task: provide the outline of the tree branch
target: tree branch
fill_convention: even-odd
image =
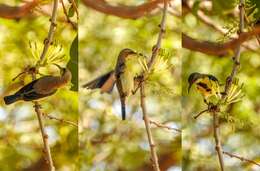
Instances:
[[[119,17],[129,19],[136,19],[144,16],[150,13],[158,7],[158,5],[164,2],[164,0],[156,0],[150,1],[140,5],[136,6],[117,5],[115,6],[110,4],[104,0],[82,0],[82,1],[86,6],[103,13],[116,16]],[[171,0],[165,0],[168,2]]]
[[[37,65],[41,65],[40,64],[44,59],[50,45],[51,45],[53,38],[53,37],[55,30],[57,23],[56,25],[57,17],[57,12],[58,4],[58,0],[54,0],[52,14],[51,18],[51,22],[47,38],[44,41],[44,47]]]
[[[42,116],[43,114],[40,109],[41,107],[39,103],[38,102],[34,102],[34,105],[35,111],[37,115],[38,120],[40,129],[41,131],[44,147],[44,150],[43,151],[46,156],[45,155],[46,163],[47,163],[49,167],[49,171],[55,171],[55,169],[52,158],[50,149],[48,141],[48,136],[44,129],[44,126]]]
[[[141,106],[143,115],[143,119],[145,124],[147,134],[150,147],[151,152],[152,160],[154,171],[160,171],[158,160],[157,154],[156,151],[154,142],[151,131],[150,125],[149,118],[147,114],[145,100],[145,83],[143,80],[141,83],[140,95],[141,93]]]
[[[221,168],[222,171],[224,171],[224,168],[223,153],[220,139],[219,130],[220,132],[219,125],[219,121],[218,112],[214,111],[212,112],[213,116],[213,123],[214,135],[216,146],[216,150],[218,154],[219,161]],[[238,70],[240,63],[239,58],[240,60],[241,47],[239,43],[236,48],[235,55],[233,59],[234,62],[232,71],[230,76],[228,77],[226,82],[224,95],[222,95],[222,99],[224,99],[228,93],[229,90],[235,76]],[[244,0],[240,0],[239,7],[239,16],[240,20],[239,25],[239,30],[238,35],[239,33],[239,38],[242,36],[244,27]]]
[[[43,116],[44,116],[48,118],[49,119],[58,121],[62,123],[66,123],[76,127],[77,127],[79,126],[75,123],[74,122],[59,118],[58,118],[54,116],[43,113],[42,112]]]
[[[63,11],[65,15],[67,22],[71,25],[74,30],[77,30],[78,28],[77,24],[70,20],[70,17],[69,17],[64,3],[63,0],[60,0],[60,1],[62,5]]]
[[[248,32],[241,33],[237,39],[234,39],[222,44],[208,41],[201,41],[194,39],[187,35],[183,33],[182,34],[182,47],[186,48],[187,49],[204,53],[210,55],[222,56],[226,55],[231,51],[233,51],[244,42],[246,41],[253,36],[260,34],[260,26],[256,26],[252,31]]]
[[[223,151],[223,155],[224,154],[232,158],[234,157],[235,158],[239,159],[239,160],[254,164],[254,165],[258,165],[256,166],[260,167],[260,163],[258,163],[255,161],[248,159],[245,158],[234,154],[232,154],[228,152]]]
[[[38,68],[41,63],[44,59],[48,49],[52,41],[54,32],[55,31],[57,14],[58,2],[58,0],[54,0],[53,4],[53,8],[52,13],[51,22],[47,38],[44,41],[44,47],[39,60],[36,65],[36,72],[34,73],[32,73],[32,79],[35,80],[36,78],[36,73],[38,72]],[[49,165],[49,171],[55,171],[55,167],[54,167],[52,158],[48,141],[48,136],[45,131],[44,129],[44,125],[42,120],[42,116],[43,114],[40,108],[40,104],[39,103],[35,101],[34,104],[35,111],[37,114],[38,119],[44,145],[44,152],[46,156],[48,167]]]
[[[151,131],[150,120],[147,114],[145,100],[145,73],[143,73],[141,77],[142,79],[139,83],[141,90],[140,89],[141,102],[141,106],[143,114],[143,117],[145,125],[149,143],[150,147],[153,165],[154,170],[156,171],[160,171],[160,169],[158,161],[158,157],[157,155],[155,146]],[[157,41],[156,45],[153,47],[152,54],[151,58],[148,64],[149,71],[153,66],[153,64],[157,56],[158,52],[161,47],[161,43],[163,36],[164,32],[165,34],[166,16],[167,12],[168,4],[167,5],[168,0],[164,0],[164,6],[162,14],[162,17],[160,25],[160,30]]]
[[[219,132],[219,120],[218,113],[216,112],[211,113],[213,114],[213,127],[214,133],[215,145],[215,149],[217,152],[220,165],[221,169],[221,171],[224,171],[224,163],[222,149],[220,137]]]
[[[25,4],[21,6],[15,7],[3,4],[0,4],[0,16],[1,18],[12,19],[18,19],[23,17],[30,13],[32,9],[33,9],[38,5],[40,1],[38,0],[33,0],[32,2],[28,2]]]
[[[228,93],[229,90],[231,85],[233,82],[234,78],[237,73],[240,66],[240,60],[241,48],[239,44],[236,50],[235,56],[233,58],[233,66],[232,71],[230,75],[227,79],[226,81],[225,90],[224,94],[222,98],[224,99]],[[239,27],[239,31],[238,33],[239,37],[243,34],[244,24],[244,17],[245,13],[244,8],[244,0],[240,0],[239,9],[240,12],[239,13],[240,18]]]
[[[150,123],[156,126],[156,127],[163,128],[170,130],[173,130],[177,132],[181,133],[181,130],[176,128],[171,127],[157,122],[152,120],[150,120]]]
[[[196,17],[203,23],[209,27],[213,29],[221,34],[226,34],[226,31],[221,27],[215,24],[215,22],[211,20],[208,16],[206,16],[202,10],[198,10]],[[182,1],[183,5],[183,7],[184,7],[186,11],[191,12],[192,12],[192,10],[188,3],[186,1]],[[256,53],[258,52],[259,53],[256,49],[252,47],[247,44],[242,44],[243,47],[248,50],[252,51]],[[236,38],[234,37],[230,37],[234,39]]]

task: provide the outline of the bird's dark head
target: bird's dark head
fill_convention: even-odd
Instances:
[[[138,54],[136,52],[131,49],[127,48],[124,49],[120,51],[120,55],[118,56],[127,57],[129,57],[127,56],[134,54]]]
[[[189,93],[191,86],[192,88],[193,83],[194,83],[200,78],[202,74],[196,72],[191,74],[190,75],[188,79],[189,87],[188,86],[188,91]]]

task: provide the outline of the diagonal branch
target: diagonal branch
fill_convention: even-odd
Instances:
[[[231,85],[233,82],[234,78],[237,73],[240,66],[240,61],[241,47],[242,46],[238,45],[236,50],[235,55],[233,58],[233,67],[230,75],[227,79],[225,87],[225,91],[223,96],[222,98],[224,99],[226,95],[227,95]],[[244,0],[240,0],[239,8],[240,12],[239,15],[240,17],[239,30],[238,34],[240,38],[243,33],[244,35],[243,31],[244,27]]]
[[[242,161],[243,161],[254,164],[255,165],[259,167],[260,167],[260,163],[257,163],[256,161],[245,158],[231,153],[224,151],[223,150],[223,154],[224,154],[232,158],[236,158]]]
[[[21,6],[11,6],[4,4],[0,4],[0,16],[1,18],[12,19],[18,19],[23,17],[27,15],[31,12],[31,10],[35,8],[40,2],[39,0],[33,0],[32,2],[28,2],[25,4]]]
[[[39,65],[44,59],[50,45],[51,45],[53,38],[54,32],[55,32],[57,17],[58,1],[59,0],[54,0],[53,7],[52,15],[50,20],[51,22],[47,38],[44,41],[44,47],[37,65]]]
[[[163,3],[165,0],[156,0],[147,2],[137,6],[115,5],[112,5],[107,2],[104,0],[82,0],[83,3],[88,7],[103,13],[116,16],[119,17],[129,19],[136,19],[144,16],[150,13],[154,10],[158,8],[158,5]],[[170,0],[166,0],[168,3]]]
[[[58,4],[58,0],[54,0],[53,4],[53,8],[52,13],[51,22],[47,38],[44,41],[44,47],[41,55],[39,60],[36,65],[36,72],[32,74],[32,79],[34,80],[36,79],[36,75],[34,75],[38,72],[38,68],[41,63],[44,59],[48,49],[52,41],[56,25],[57,12]],[[37,115],[41,132],[44,145],[44,154],[46,155],[47,163],[49,167],[49,171],[55,171],[55,168],[53,162],[49,145],[48,140],[48,136],[46,132],[45,131],[42,117],[43,113],[42,113],[40,104],[37,102],[33,102],[34,104],[35,111]]]
[[[142,112],[147,134],[150,147],[152,160],[153,164],[153,167],[155,171],[160,171],[160,170],[157,153],[156,152],[155,144],[152,136],[151,129],[150,120],[147,113],[145,99],[146,94],[145,93],[145,73],[143,73],[142,77],[141,75],[142,80],[140,82],[140,88],[141,104]],[[152,55],[150,60],[148,64],[149,69],[151,69],[156,58],[159,50],[161,47],[161,43],[163,36],[164,32],[165,34],[166,16],[168,7],[167,0],[164,0],[164,4],[163,13],[160,25],[160,30],[157,41],[156,45],[153,48]]]
[[[222,56],[226,55],[231,51],[233,51],[244,42],[256,35],[260,34],[260,26],[256,26],[252,31],[246,32],[241,33],[237,39],[234,39],[229,41],[225,43],[218,43],[207,41],[201,41],[194,39],[187,35],[183,33],[182,34],[182,47],[183,47],[187,49],[204,53],[209,55],[213,55]]]
[[[55,120],[61,122],[61,123],[65,123],[71,125],[75,127],[78,127],[77,123],[67,120],[66,120],[62,118],[58,118],[54,116],[44,113],[42,113],[43,116],[51,120]]]
[[[161,123],[155,122],[157,121],[150,120],[150,123],[154,125],[159,128],[164,128],[170,130],[171,130],[181,133],[181,130],[176,128],[171,127]]]
[[[221,27],[215,24],[215,22],[211,20],[208,16],[206,16],[202,10],[198,10],[196,17],[203,23],[209,27],[213,29],[221,34],[226,34],[226,31]],[[248,50],[252,51],[256,53],[259,52],[256,49],[247,44],[242,44],[243,47]],[[192,9],[186,1],[183,1],[183,7],[185,7],[185,11],[186,10],[190,12],[192,12]],[[230,38],[234,38],[236,37],[232,37]]]
[[[220,131],[219,124],[219,119],[218,112],[213,111],[212,113],[213,115],[213,123],[214,135],[216,146],[216,152],[217,150],[220,166],[222,171],[224,171],[224,165],[223,154],[219,132]],[[235,50],[235,55],[233,58],[233,66],[232,71],[226,82],[224,95],[222,95],[222,99],[225,99],[226,95],[227,95],[231,85],[235,76],[238,71],[240,64],[240,58],[241,48],[240,44],[238,44]],[[239,31],[238,33],[240,38],[243,33],[244,25],[244,0],[240,0],[239,5],[239,16],[240,20],[239,21]]]
[[[34,104],[35,112],[36,112],[39,124],[39,125],[41,132],[44,146],[44,150],[43,151],[46,156],[45,155],[46,163],[47,163],[49,167],[49,171],[55,171],[55,169],[52,158],[50,149],[48,141],[48,136],[44,129],[44,126],[42,117],[43,113],[42,113],[40,104],[38,102],[34,102]]]
[[[154,171],[160,171],[158,160],[158,157],[156,152],[155,145],[152,134],[150,125],[149,118],[147,114],[146,108],[145,97],[145,83],[143,82],[142,81],[140,90],[141,98],[141,106],[143,114],[143,118],[145,125],[147,134],[150,147],[152,160]]]
[[[216,112],[211,113],[213,114],[213,127],[214,133],[215,145],[215,149],[218,155],[219,162],[221,169],[221,171],[224,171],[224,162],[223,158],[222,147],[220,137],[219,133],[220,134],[219,130],[220,132],[219,125],[219,120],[218,113]]]
[[[72,21],[71,20],[69,16],[64,3],[63,0],[60,0],[60,1],[62,5],[63,11],[65,15],[67,22],[71,25],[74,30],[77,30],[78,28],[77,24]]]

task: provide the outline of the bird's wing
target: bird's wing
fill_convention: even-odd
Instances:
[[[22,98],[23,100],[28,101],[36,100],[53,94],[57,91],[55,89],[54,91],[44,94],[39,93],[35,90],[34,85],[42,78],[35,80],[31,82],[23,87],[18,91],[14,94],[18,95],[19,94]]]
[[[56,90],[60,87],[61,79],[60,77],[52,76],[46,76],[44,77],[39,78],[37,82],[36,81],[34,85],[33,86],[33,87],[36,93],[41,94],[49,94]]]
[[[102,93],[105,92],[110,93],[113,89],[115,83],[116,77],[115,79],[115,74],[114,70],[111,71],[97,78],[92,81],[88,82],[87,84],[83,85],[84,88],[93,89],[95,89],[100,88]]]
[[[35,80],[22,87],[22,88],[15,93],[16,94],[22,94],[33,90],[33,85],[40,79],[36,79],[38,80]]]

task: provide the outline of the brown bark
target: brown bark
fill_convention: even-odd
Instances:
[[[241,33],[237,39],[234,39],[229,41],[225,43],[218,43],[207,41],[202,41],[194,39],[187,35],[183,33],[182,36],[182,47],[195,51],[201,52],[210,55],[223,56],[228,54],[231,50],[233,52],[236,48],[244,42],[256,35],[260,34],[260,26],[256,26],[252,31],[248,32]]]
[[[32,2],[28,2],[21,6],[11,6],[4,4],[0,4],[0,16],[1,18],[12,19],[18,19],[23,17],[31,13],[31,10],[35,8],[38,5],[39,1],[40,0],[33,0]]]
[[[164,0],[155,0],[147,2],[137,6],[116,5],[112,5],[107,2],[104,0],[82,0],[82,1],[86,6],[96,10],[103,13],[116,16],[119,17],[129,19],[136,19],[144,16],[150,13],[157,8],[159,4],[163,4]],[[167,0],[167,2],[170,2],[170,0]]]

